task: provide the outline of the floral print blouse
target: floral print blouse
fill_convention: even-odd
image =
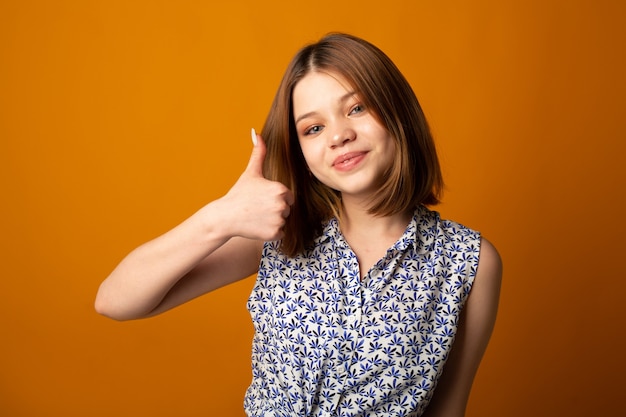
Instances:
[[[480,246],[480,234],[457,223],[441,219],[439,213],[420,206],[402,236],[361,280],[357,259],[342,235],[336,219],[330,220],[310,250],[289,258],[279,251],[279,242],[267,242],[264,247],[257,280],[247,304],[255,329],[252,353],[252,381],[246,393],[244,404],[248,416],[281,417],[310,416],[364,417],[383,416],[420,416],[430,401],[455,338],[460,313],[469,294],[477,268]]]

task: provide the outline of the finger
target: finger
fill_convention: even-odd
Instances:
[[[264,142],[261,136],[256,134],[255,130],[253,128],[251,132],[254,146],[246,169],[247,173],[263,177],[263,165],[266,153],[266,147]]]
[[[285,209],[282,211],[281,216],[285,219],[289,217],[291,210],[291,208],[288,204]]]
[[[256,146],[258,140],[256,132],[254,128],[252,128],[251,131],[251,137],[253,144],[253,146]]]
[[[289,206],[293,206],[295,202],[295,200],[293,192],[290,190],[289,189],[285,196],[285,200],[286,202]]]

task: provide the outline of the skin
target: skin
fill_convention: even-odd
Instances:
[[[264,178],[261,171],[266,150],[262,137],[258,135],[248,165],[238,180],[225,196],[208,204],[172,230],[132,251],[111,273],[100,286],[94,306],[99,313],[117,320],[139,319],[159,314],[217,288],[257,273],[263,242],[281,238],[284,224],[293,203],[293,194],[284,185]],[[341,231],[358,259],[362,276],[383,256],[388,248],[401,236],[412,216],[412,211],[386,217],[373,216],[367,212],[367,200],[376,192],[386,170],[392,162],[395,145],[387,130],[377,121],[342,77],[335,74],[315,71],[309,73],[295,86],[293,94],[294,112],[299,141],[309,169],[320,181],[342,193]],[[462,314],[456,341],[433,398],[424,415],[428,417],[460,417],[464,415],[473,380],[493,329],[497,312],[502,270],[501,260],[495,248],[482,237],[479,263],[474,285]]]

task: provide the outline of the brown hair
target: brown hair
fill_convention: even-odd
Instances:
[[[433,205],[438,203],[443,187],[443,181],[434,143],[426,120],[415,94],[407,81],[390,59],[378,48],[365,40],[346,34],[335,33],[325,36],[319,42],[303,47],[290,62],[278,89],[262,132],[267,145],[264,173],[268,179],[282,182],[294,192],[295,201],[284,229],[285,234],[281,248],[286,255],[293,256],[306,248],[321,231],[323,222],[340,212],[341,199],[338,192],[324,185],[309,173],[299,143],[293,115],[292,94],[295,85],[311,71],[320,70],[337,73],[347,80],[395,140],[397,150],[394,162],[380,190],[371,202],[369,212],[383,217],[411,209],[421,204]]]

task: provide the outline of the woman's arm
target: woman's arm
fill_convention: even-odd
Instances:
[[[178,226],[159,237],[142,245],[127,255],[100,286],[96,297],[95,308],[98,313],[117,320],[126,320],[148,317],[174,307],[211,290],[243,278],[253,273],[258,265],[260,251],[259,242],[247,239],[230,237],[228,232],[220,223],[221,216],[211,216],[215,208],[210,204]],[[206,224],[203,220],[204,216],[214,219],[215,224]]]
[[[479,262],[474,283],[461,317],[455,341],[433,397],[422,417],[461,417],[465,415],[465,411],[474,378],[494,328],[500,292],[502,272],[502,264],[499,254],[490,242],[482,237]]]
[[[101,285],[96,296],[95,308],[101,314],[119,320],[137,319],[154,315],[174,307],[211,290],[247,277],[257,271],[263,241],[279,239],[293,200],[291,192],[282,184],[264,179],[261,171],[265,152],[265,144],[259,136],[246,169],[237,182],[225,196],[207,205],[172,230],[132,251],[113,271]]]

